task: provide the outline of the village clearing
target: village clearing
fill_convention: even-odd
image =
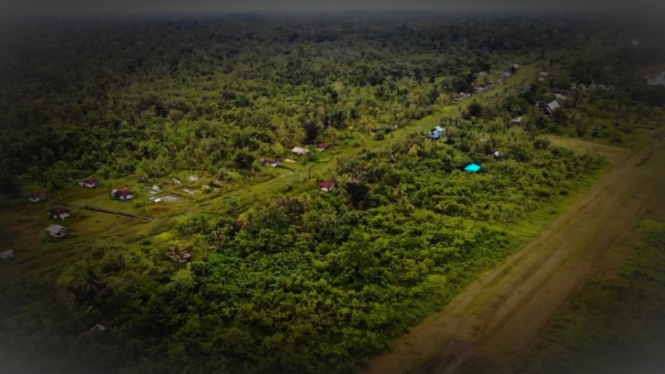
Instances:
[[[621,161],[614,160],[618,165],[544,228],[526,245],[493,269],[483,274],[456,297],[440,312],[428,318],[392,344],[392,351],[373,359],[362,374],[434,373],[441,374],[489,372],[508,373],[515,372],[530,349],[534,349],[561,307],[566,304],[573,292],[585,284],[594,274],[618,268],[621,262],[634,247],[618,245],[633,230],[649,211],[664,206],[663,187],[665,180],[665,132],[657,129],[643,143],[643,147]],[[586,144],[587,149],[609,151],[604,145]],[[575,141],[574,146],[582,146],[585,142]]]
[[[109,243],[140,247],[140,242],[149,241],[153,244],[169,245],[163,237],[172,237],[172,231],[177,220],[192,214],[211,213],[227,210],[229,206],[242,206],[261,198],[277,197],[286,192],[293,194],[311,189],[314,185],[306,182],[334,174],[338,158],[352,157],[367,149],[378,151],[405,140],[415,134],[425,137],[431,128],[439,124],[444,117],[453,118],[470,105],[473,99],[467,99],[460,103],[440,106],[438,111],[393,132],[384,140],[377,140],[368,135],[358,145],[350,147],[337,147],[334,156],[308,166],[309,170],[291,171],[279,168],[272,169],[277,175],[269,180],[234,190],[206,194],[195,191],[192,186],[187,187],[180,179],[169,180],[160,191],[167,196],[146,194],[126,202],[108,199],[108,186],[128,186],[136,182],[130,178],[102,181],[102,186],[92,189],[73,186],[51,194],[47,198],[81,206],[85,205],[155,217],[151,222],[108,214],[74,209],[72,217],[62,224],[69,229],[69,237],[59,240],[44,238],[43,232],[50,222],[46,217],[46,211],[52,207],[49,202],[31,203],[24,201],[0,211],[0,223],[5,229],[0,239],[0,248],[15,249],[15,257],[10,261],[1,264],[4,277],[0,279],[0,283],[37,275],[49,277],[58,269],[79,259],[96,248]],[[528,82],[537,70],[535,65],[528,65],[523,67],[503,84],[498,84],[472,97],[484,104],[494,104],[507,92]],[[161,198],[169,204],[154,204],[148,200],[148,195]],[[195,181],[185,177],[186,183],[202,185],[204,177],[200,176]]]

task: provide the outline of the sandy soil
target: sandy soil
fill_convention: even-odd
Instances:
[[[660,133],[640,151],[625,159],[610,173],[603,178],[563,214],[549,224],[534,240],[494,269],[484,274],[453,300],[443,311],[432,316],[410,330],[410,333],[394,342],[391,351],[370,361],[369,367],[361,373],[434,373],[445,374],[465,372],[469,363],[478,358],[490,359],[498,372],[512,373],[520,356],[547,327],[552,318],[574,290],[581,286],[605,258],[622,257],[623,247],[614,245],[630,232],[652,203],[654,198],[662,194],[665,180],[665,140]]]

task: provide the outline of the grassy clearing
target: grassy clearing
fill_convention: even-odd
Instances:
[[[568,307],[554,320],[552,329],[526,358],[518,372],[526,373],[655,373],[663,365],[662,348],[665,344],[665,221],[646,220],[637,227],[638,234],[637,251],[622,264],[619,276],[611,279],[604,279],[598,275],[572,297]]]

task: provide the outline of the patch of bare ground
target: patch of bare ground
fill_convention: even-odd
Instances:
[[[649,208],[663,203],[663,184],[665,180],[665,140],[659,135],[637,152],[619,161],[615,169],[600,180],[583,196],[552,222],[532,241],[492,270],[485,273],[461,293],[441,312],[431,316],[394,343],[390,352],[374,358],[362,373],[451,373],[474,372],[472,363],[491,359],[493,372],[513,372],[522,355],[548,326],[553,317],[573,292],[593,274],[602,269],[615,269],[629,252],[630,248],[619,245]],[[604,152],[611,146],[599,145],[597,151]]]

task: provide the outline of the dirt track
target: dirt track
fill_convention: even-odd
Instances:
[[[394,342],[392,351],[371,360],[368,368],[361,373],[377,374],[426,373],[449,374],[457,372],[473,357],[491,357],[500,372],[512,372],[516,356],[527,348],[547,326],[551,319],[573,291],[593,273],[597,264],[605,257],[615,255],[611,252],[612,244],[622,239],[643,215],[653,197],[663,192],[665,177],[665,140],[658,138],[642,150],[625,160],[595,185],[563,214],[547,226],[534,240],[494,269],[484,274],[460,294],[443,310],[412,329],[409,334]]]

